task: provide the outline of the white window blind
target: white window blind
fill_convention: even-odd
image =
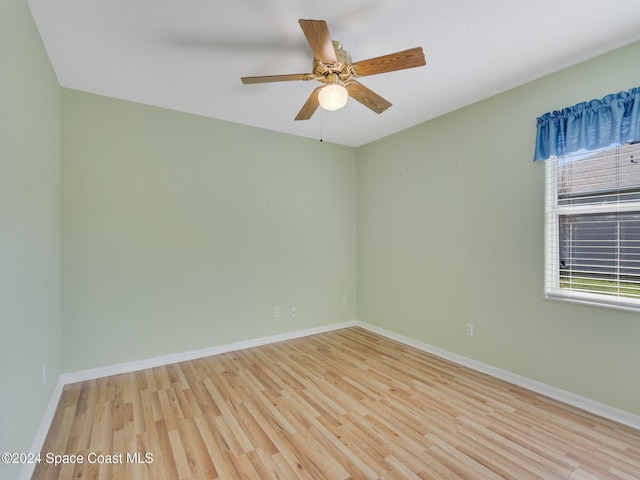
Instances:
[[[546,249],[546,293],[547,297],[601,305],[640,310],[640,142],[614,146],[595,152],[584,152],[550,159],[547,163]]]

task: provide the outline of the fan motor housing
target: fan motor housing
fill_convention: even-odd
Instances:
[[[345,50],[340,42],[336,41],[332,41],[337,60],[336,64],[326,64],[313,57],[313,68],[312,70],[315,75],[326,78],[332,74],[336,74],[343,80],[348,78],[354,73],[349,71],[349,67],[352,63],[352,59],[349,53]],[[322,80],[322,77],[317,79]]]

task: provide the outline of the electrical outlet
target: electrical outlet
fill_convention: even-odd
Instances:
[[[466,326],[466,330],[465,332],[467,336],[473,336],[474,334],[474,327],[473,323],[467,323]]]
[[[297,311],[296,307],[291,307],[290,312],[290,316],[291,318],[295,318],[297,313]]]
[[[279,318],[280,314],[280,311],[279,306],[275,306],[273,310],[273,317],[275,318]]]

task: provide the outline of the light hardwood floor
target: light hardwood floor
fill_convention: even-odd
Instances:
[[[73,384],[65,387],[33,478],[168,479],[517,479],[640,479],[640,432],[387,339],[360,328],[351,328],[142,371]],[[55,466],[43,460],[55,454],[82,455],[83,462]],[[103,463],[106,459],[123,463]]]

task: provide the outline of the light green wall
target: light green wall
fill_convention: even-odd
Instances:
[[[63,368],[67,372],[202,348],[355,319],[356,154],[355,149],[63,89]],[[280,306],[281,317],[273,319],[273,306]],[[289,307],[297,307],[297,318],[290,318]],[[340,305],[344,295],[349,305]]]
[[[60,372],[60,128],[60,91],[27,6],[23,0],[0,0],[0,133],[0,452],[26,452],[30,447]],[[0,478],[15,478],[21,466],[0,464]],[[48,374],[47,384],[43,384],[43,367],[46,363]]]
[[[544,163],[532,163],[536,117],[545,112],[640,85],[640,42],[362,147],[358,151],[358,233],[357,255],[358,319],[471,358],[596,400],[640,415],[640,383],[636,372],[640,361],[640,315],[631,313],[543,300],[543,263]],[[474,323],[475,336],[465,337],[465,323]]]

